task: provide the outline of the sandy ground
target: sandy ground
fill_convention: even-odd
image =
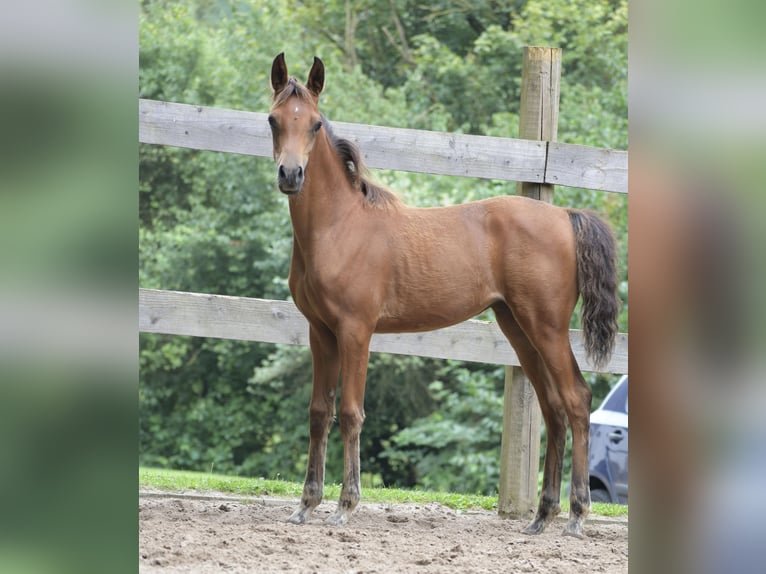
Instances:
[[[183,572],[418,573],[425,574],[446,572],[477,573],[514,572],[569,573],[622,573],[628,571],[628,521],[595,517],[586,523],[586,541],[561,536],[564,521],[553,523],[541,536],[522,535],[525,521],[503,520],[491,511],[458,512],[438,504],[414,505],[361,504],[349,523],[342,527],[328,527],[322,520],[334,510],[334,502],[324,502],[315,512],[308,524],[297,526],[285,523],[298,501],[263,498],[244,499],[215,494],[202,496],[142,491],[139,498],[139,570],[146,573]]]

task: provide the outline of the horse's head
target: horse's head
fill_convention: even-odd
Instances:
[[[273,60],[271,75],[271,84],[273,91],[273,104],[268,119],[272,131],[273,141],[273,153],[277,168],[279,190],[288,195],[298,194],[303,186],[306,164],[317,134],[322,126],[321,116],[317,107],[318,99],[324,84],[324,66],[321,60],[315,57],[305,87],[294,78],[289,78],[283,52]]]

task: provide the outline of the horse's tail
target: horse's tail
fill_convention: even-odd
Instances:
[[[618,327],[617,320],[621,303],[617,293],[616,242],[610,226],[593,212],[581,210],[569,209],[568,213],[575,233],[578,286],[582,299],[582,328],[584,333],[586,354],[595,368],[604,367],[611,356]]]

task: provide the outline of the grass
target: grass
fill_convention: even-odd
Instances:
[[[148,468],[140,467],[139,472],[139,487],[171,491],[213,491],[246,496],[266,495],[279,497],[298,498],[302,492],[302,484],[278,480],[269,480],[261,478],[239,477],[200,472]],[[469,494],[450,493],[390,488],[363,488],[363,500],[368,502],[387,503],[409,503],[424,504],[436,502],[459,511],[474,509],[494,510],[497,505],[497,497]],[[591,509],[592,514],[614,517],[627,516],[628,506],[593,502]],[[337,499],[340,493],[340,485],[328,483],[325,487],[325,499]],[[568,501],[562,499],[562,510],[568,512]]]

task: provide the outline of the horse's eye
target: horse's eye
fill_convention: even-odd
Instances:
[[[318,121],[314,124],[313,129],[313,133],[316,134],[322,126],[322,121]]]
[[[277,122],[273,115],[272,117],[271,115],[269,116],[268,117],[268,122],[272,130],[277,129]]]

